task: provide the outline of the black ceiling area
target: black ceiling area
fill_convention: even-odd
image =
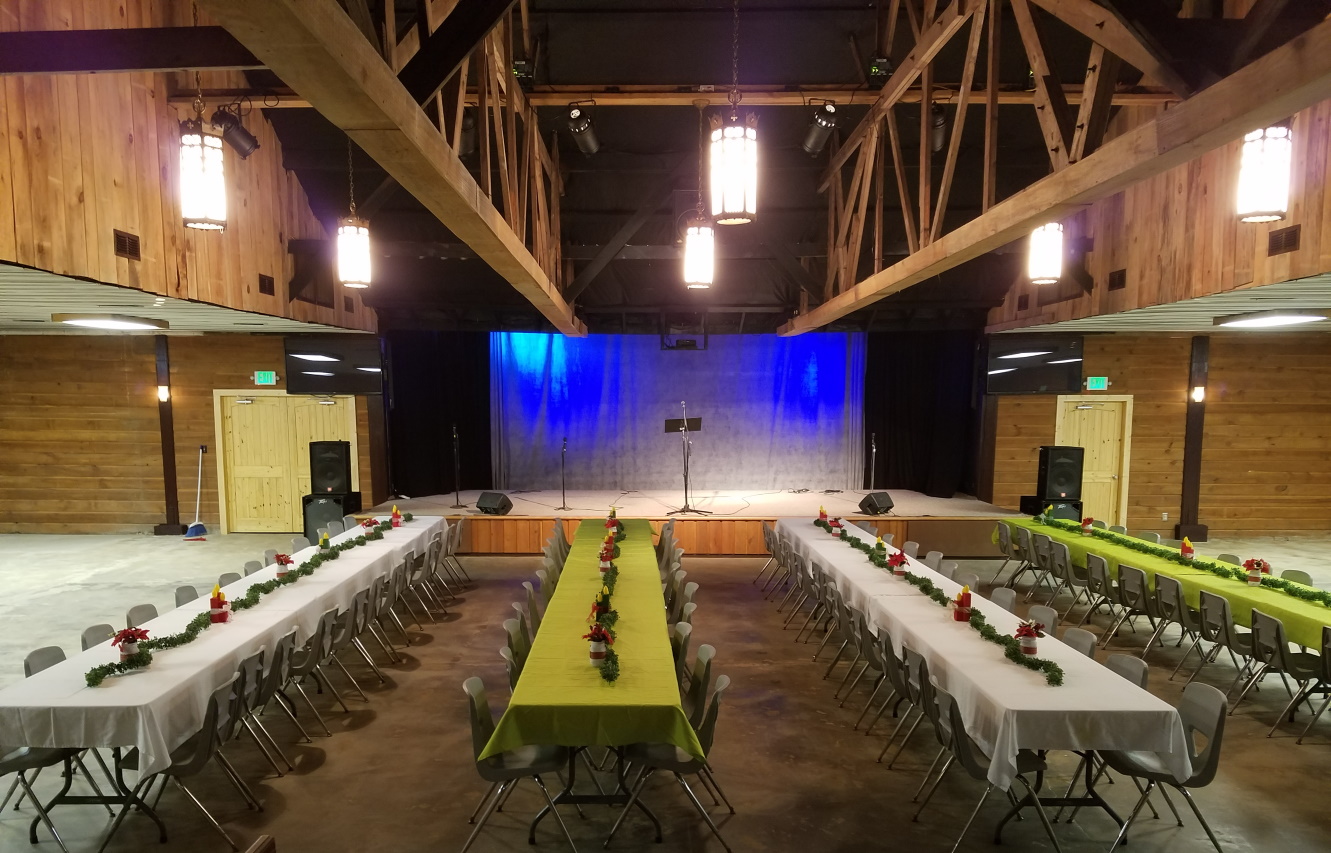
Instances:
[[[831,147],[812,158],[800,146],[814,108],[795,101],[791,106],[740,106],[758,116],[760,151],[759,211],[753,224],[718,227],[716,279],[710,290],[690,291],[681,283],[681,222],[696,200],[699,162],[699,112],[694,106],[587,105],[602,147],[591,157],[580,153],[567,129],[565,106],[541,106],[538,113],[543,138],[556,139],[564,192],[559,208],[567,284],[638,211],[642,224],[610,263],[571,301],[590,332],[657,332],[681,315],[715,333],[770,333],[799,310],[802,286],[821,302],[828,227],[828,197],[818,192]],[[530,26],[537,53],[527,91],[549,91],[551,87],[673,86],[684,92],[715,85],[710,112],[722,112],[731,69],[731,4],[698,0],[530,0]],[[385,329],[547,330],[551,327],[532,306],[358,149],[354,155],[357,202],[368,204],[376,258],[374,286],[364,295]],[[832,86],[851,95],[838,105],[840,138],[853,131],[878,93],[864,74],[881,17],[879,4],[793,0],[741,2],[739,81],[794,92]],[[827,330],[978,329],[1021,272],[1022,253],[1015,246],[991,253],[836,321]],[[347,212],[347,137],[312,109],[265,109],[283,145],[285,164],[298,175],[317,216],[331,228]],[[999,106],[996,184],[1000,200],[1050,173],[1050,161],[1031,103]],[[980,213],[985,124],[982,103],[971,100],[945,223],[951,229]],[[1068,85],[1082,83],[1091,42],[1049,15],[1043,16],[1050,54]],[[1016,24],[1008,9],[1001,28],[1000,88],[1015,92],[1034,86]],[[935,94],[950,128],[957,110],[951,106],[966,54],[966,38],[954,38],[932,63]],[[899,200],[892,177],[887,179],[882,252],[885,267],[907,253]],[[905,172],[912,183],[919,177],[919,104],[897,105]],[[915,41],[903,15],[889,58],[901,63]],[[418,24],[414,3],[397,1],[399,35]],[[256,91],[280,91],[282,83],[268,71],[248,72]],[[872,239],[864,239],[859,277],[873,272]],[[1124,65],[1118,90],[1128,91],[1139,75]],[[931,154],[935,186],[947,153]],[[480,158],[472,152],[461,159],[476,177]],[[983,61],[975,74],[975,87],[985,86]]]

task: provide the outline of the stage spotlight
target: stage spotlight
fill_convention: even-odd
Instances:
[[[579,150],[586,156],[595,155],[599,150],[600,146],[590,114],[584,109],[576,105],[569,108],[567,120],[569,129]]]
[[[261,146],[256,137],[244,128],[236,105],[219,107],[209,120],[214,129],[219,131],[224,142],[229,146],[244,160]]]
[[[808,154],[815,157],[819,155],[825,147],[837,123],[835,103],[827,102],[816,108],[807,130],[802,145],[803,150]]]
[[[931,107],[931,148],[934,153],[938,153],[943,150],[946,140],[946,119],[945,114],[941,106],[934,103]]]

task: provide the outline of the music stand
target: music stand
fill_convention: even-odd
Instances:
[[[678,432],[681,436],[683,464],[684,500],[683,505],[680,509],[669,511],[668,515],[693,513],[700,514],[714,514],[710,511],[695,508],[690,505],[690,449],[691,443],[688,437],[688,432],[696,432],[702,429],[700,417],[691,418],[687,417],[687,411],[684,407],[684,417],[677,419],[666,419],[664,423],[664,433]]]

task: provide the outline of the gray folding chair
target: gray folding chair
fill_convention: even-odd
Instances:
[[[1016,604],[1017,591],[1009,587],[1000,587],[991,591],[989,597],[991,601],[1010,612],[1015,613]]]
[[[179,607],[191,601],[197,600],[200,596],[196,588],[192,586],[187,585],[183,586],[178,586],[175,591],[175,606]]]
[[[350,530],[356,527],[359,523],[353,515],[347,515],[342,518],[343,531]]]
[[[101,623],[85,628],[81,636],[81,648],[85,651],[92,647],[108,641],[115,637],[116,631],[112,625],[105,623]]]
[[[221,587],[225,587],[242,580],[242,574],[235,572],[227,572],[219,576],[218,581],[218,585]]]
[[[1269,738],[1287,713],[1291,721],[1300,701],[1304,700],[1311,687],[1317,683],[1322,667],[1320,657],[1314,653],[1290,651],[1282,621],[1254,607],[1251,612],[1253,652],[1253,659],[1257,666],[1229,711],[1230,716],[1252,687],[1268,674],[1276,672],[1289,690],[1286,675],[1294,679],[1297,689],[1291,692],[1290,700],[1281,711],[1268,733]]]
[[[293,537],[291,541],[291,554],[295,554],[297,552],[311,547],[311,543],[309,539],[302,535],[302,536]]]
[[[263,569],[264,565],[261,561],[255,560],[247,561],[244,565],[244,576],[249,576]]]
[[[1073,627],[1066,630],[1062,638],[1062,642],[1093,660],[1095,659],[1095,650],[1098,640],[1093,633],[1084,629]]]
[[[1032,605],[1028,610],[1028,619],[1044,626],[1043,630],[1051,636],[1055,636],[1059,621],[1058,612],[1053,608],[1046,605]]]
[[[973,572],[959,571],[952,576],[952,580],[959,585],[969,587],[971,591],[979,593],[979,579],[977,574]]]
[[[671,646],[675,664],[676,682],[682,681],[687,657],[692,628],[692,624],[682,623],[676,623],[671,633]]]
[[[922,562],[931,569],[937,571],[940,567],[944,558],[943,552],[934,550],[928,552]]]
[[[1156,544],[1161,544],[1162,538],[1160,534],[1152,531],[1138,531],[1132,534],[1134,537],[1142,540]]]
[[[1280,577],[1283,579],[1302,584],[1306,586],[1314,586],[1311,575],[1305,571],[1294,569],[1289,569],[1281,572]]]
[[[1231,554],[1220,554],[1217,558],[1218,562],[1223,562],[1237,566],[1241,566],[1243,562],[1237,555]]]
[[[127,627],[138,627],[151,620],[157,618],[158,612],[155,606],[151,604],[140,604],[132,607],[126,613]]]
[[[918,554],[919,544],[913,541],[907,541],[902,546],[901,551],[911,558],[916,558]]]
[[[279,553],[277,549],[268,549],[264,551],[262,563],[266,566],[273,565],[276,561],[276,555]]]

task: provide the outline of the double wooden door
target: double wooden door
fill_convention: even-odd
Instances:
[[[309,442],[340,439],[351,443],[352,490],[359,490],[356,452],[355,402],[353,396],[315,397],[269,393],[217,392],[215,401],[217,417],[222,532],[300,532],[303,528],[301,496],[310,493]]]
[[[1056,423],[1056,445],[1081,446],[1085,450],[1081,498],[1085,515],[1113,524],[1126,524],[1132,412],[1132,398],[1128,396],[1059,396]]]

